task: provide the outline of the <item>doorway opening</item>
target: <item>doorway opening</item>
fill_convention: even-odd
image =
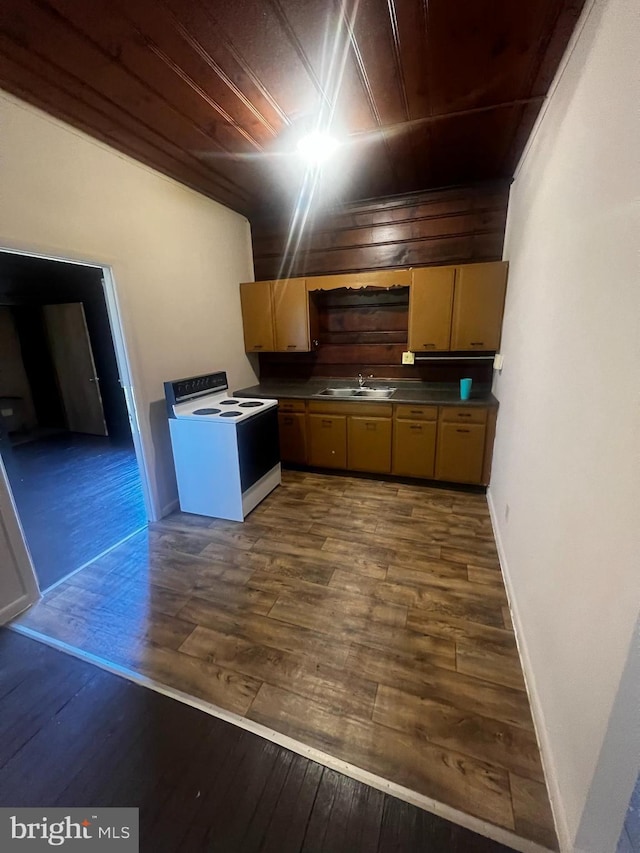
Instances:
[[[129,372],[110,269],[0,250],[0,451],[41,591],[46,591],[147,525],[150,516],[147,483],[140,449],[138,426],[132,402]]]

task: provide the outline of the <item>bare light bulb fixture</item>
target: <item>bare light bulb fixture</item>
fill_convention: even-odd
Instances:
[[[339,141],[325,132],[315,131],[308,134],[299,140],[297,144],[297,150],[302,159],[311,167],[318,167],[322,165],[329,159],[339,146]]]

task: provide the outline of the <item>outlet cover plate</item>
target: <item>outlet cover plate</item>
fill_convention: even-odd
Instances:
[[[402,353],[402,363],[403,365],[407,364],[410,365],[415,363],[415,356],[413,352],[409,351]]]

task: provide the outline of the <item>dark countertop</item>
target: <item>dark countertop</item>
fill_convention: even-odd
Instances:
[[[375,388],[393,387],[397,389],[391,397],[382,399],[362,397],[317,397],[318,393],[328,387],[356,387],[357,383],[352,380],[326,378],[305,381],[287,380],[267,380],[260,384],[234,391],[234,396],[243,397],[286,399],[316,399],[328,401],[347,401],[383,402],[442,405],[498,406],[498,400],[492,395],[489,384],[479,384],[472,388],[471,398],[467,401],[460,400],[458,383],[430,383],[408,380],[368,381],[364,386]]]

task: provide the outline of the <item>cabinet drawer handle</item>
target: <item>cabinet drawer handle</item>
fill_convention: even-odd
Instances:
[[[262,349],[263,347],[263,345],[254,344],[253,349]]]
[[[415,430],[422,431],[422,426],[420,425],[411,425],[410,428],[411,430]]]
[[[458,417],[461,418],[467,418],[471,417],[471,414],[469,413],[458,413]]]
[[[473,346],[483,346],[484,344],[484,342],[470,342],[470,345]]]
[[[375,431],[377,427],[378,426],[374,423],[366,423],[366,429],[368,430]]]
[[[297,347],[297,345],[293,344],[289,344],[291,345],[287,345],[287,349],[296,349]]]
[[[332,421],[323,419],[321,422],[323,426],[330,426],[332,425]]]
[[[410,410],[410,413],[413,414],[423,414],[423,411],[425,410],[419,409],[415,410]]]
[[[423,343],[423,347],[429,348],[430,347],[434,347],[437,345],[434,343]]]
[[[460,433],[469,433],[470,431],[471,430],[458,428],[456,431]]]

